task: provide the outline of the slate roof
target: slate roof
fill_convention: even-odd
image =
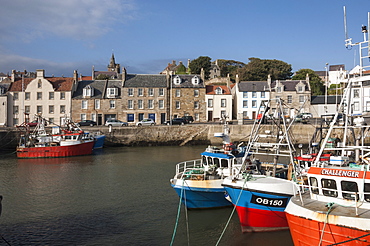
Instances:
[[[317,96],[312,96],[311,99],[311,105],[324,104],[325,104],[325,95],[319,95]],[[334,96],[336,95],[328,95],[327,98],[327,104],[333,104],[340,103],[342,98],[342,95]]]
[[[167,87],[167,84],[166,75],[156,74],[157,75],[141,74],[126,74],[126,79],[124,83],[124,87],[163,87]]]
[[[247,92],[256,91],[268,91],[269,89],[267,81],[243,81],[238,83],[239,88],[238,86],[239,91]]]
[[[296,88],[297,84],[301,82],[302,83],[305,85],[305,91],[309,91],[309,88],[305,80],[291,80],[285,81],[285,80],[283,81],[279,81],[283,86],[284,84],[284,91],[296,91]],[[272,89],[275,88],[277,81],[273,81],[271,84],[271,87]]]
[[[83,88],[84,88],[89,85],[93,88],[94,88],[93,96],[89,98],[94,98],[98,99],[103,98],[104,90],[104,89],[106,85],[106,81],[104,80],[91,80],[89,81],[85,80],[83,81],[79,81],[75,92],[74,93],[72,97],[74,99],[82,99],[83,97]]]
[[[196,75],[195,74],[191,75],[183,74],[178,74],[180,75],[175,75],[171,76],[172,89],[173,88],[205,88],[204,81],[202,80],[200,75]],[[178,76],[179,76],[181,80],[181,83],[178,85],[173,82],[173,79]],[[196,85],[192,83],[192,78],[195,76],[197,76],[199,79],[199,84],[196,84]]]

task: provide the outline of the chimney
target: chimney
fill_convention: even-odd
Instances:
[[[201,75],[200,73],[201,77],[202,81],[203,80],[204,83],[205,79],[205,73],[203,68],[201,68]]]
[[[122,81],[121,86],[124,87],[127,75],[127,72],[124,66],[122,69]]]
[[[45,71],[42,69],[37,69],[36,72],[36,77],[39,78],[44,78],[45,76]]]
[[[13,70],[12,69],[11,78],[11,82],[15,82],[15,72],[17,71]]]
[[[95,74],[94,68],[94,64],[92,67],[92,80],[96,80],[95,79],[94,73]]]
[[[78,75],[77,70],[74,70],[73,79],[74,79],[74,83],[76,83],[78,80]]]
[[[241,81],[239,81],[239,77],[238,74],[236,74],[235,79],[236,84],[237,84]],[[229,73],[228,76],[229,78]]]

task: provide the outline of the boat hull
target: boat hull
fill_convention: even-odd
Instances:
[[[207,181],[193,181],[187,180],[185,183],[180,180],[171,180],[171,185],[182,200],[182,203],[189,209],[194,209],[217,208],[222,207],[233,206],[225,197],[225,189],[221,185],[222,180],[213,182]]]
[[[301,205],[297,198],[292,198],[286,209],[286,214],[292,239],[295,246],[302,245],[330,245],[334,244],[343,245],[370,245],[370,226],[368,217],[365,215],[369,212],[359,211],[360,216],[349,216],[349,209],[354,215],[354,209],[347,207],[338,207],[334,209],[332,213],[327,214],[327,209],[324,202],[322,202],[322,211],[317,207],[313,209],[306,208]],[[312,200],[305,200],[304,203],[307,207],[314,203]]]
[[[57,146],[35,147],[17,147],[17,158],[49,158],[66,157],[84,155],[88,155],[92,154],[94,143],[94,141],[91,141],[78,144],[65,146]]]
[[[98,149],[103,148],[103,147],[105,140],[106,136],[104,135],[97,135],[99,136],[95,136],[95,143],[93,149]]]
[[[241,226],[242,232],[258,232],[269,231],[288,230],[288,224],[284,210],[291,196],[292,195],[277,195],[254,191],[237,189],[238,188],[225,187],[226,191],[236,208]]]

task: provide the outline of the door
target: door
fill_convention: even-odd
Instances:
[[[252,114],[252,118],[253,120],[256,119],[256,111],[253,111]]]
[[[206,120],[210,121],[213,121],[213,111],[208,111],[208,119]]]

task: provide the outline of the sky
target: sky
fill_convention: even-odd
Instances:
[[[356,43],[365,40],[361,31],[361,25],[368,25],[368,12],[370,12],[370,0],[227,0],[185,0],[62,0],[0,0],[1,5],[0,26],[0,72],[9,73],[14,69],[18,71],[44,69],[47,76],[72,76],[74,70],[85,76],[91,75],[93,65],[96,71],[106,71],[113,52],[116,62],[126,69],[128,73],[145,74],[157,74],[164,70],[168,63],[182,61],[186,66],[188,59],[192,60],[202,56],[209,56],[211,60],[222,59],[232,60],[248,63],[251,57],[280,60],[292,65],[293,72],[305,68],[324,72],[326,64],[333,65],[344,64],[348,71],[359,63],[358,46],[348,50],[345,45],[343,6],[346,6],[348,36]]]

